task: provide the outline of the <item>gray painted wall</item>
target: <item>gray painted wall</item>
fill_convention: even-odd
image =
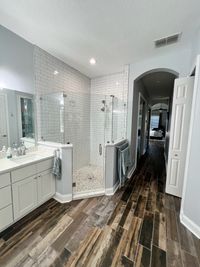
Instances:
[[[147,115],[148,108],[147,103],[148,105],[149,97],[141,81],[139,80],[134,83],[133,103],[132,115],[132,124],[131,139],[130,146],[131,152],[131,156],[132,166],[134,166],[136,159],[136,152],[137,146],[136,148],[137,136],[137,130],[138,112],[139,93],[143,94],[142,95],[145,99],[147,101],[145,107],[145,112]]]
[[[190,125],[188,128],[189,131],[190,129],[189,136],[186,167],[184,182],[182,207],[181,208],[181,214],[186,222],[186,224],[190,224],[189,226],[191,230],[193,230],[195,234],[197,234],[200,239],[200,210],[199,206],[200,192],[200,177],[199,173],[200,159],[199,154],[200,156],[200,55],[198,57],[195,80],[193,100]]]
[[[34,93],[34,74],[33,53],[34,47],[33,45],[17,35],[0,25],[0,88],[6,88],[29,93]]]

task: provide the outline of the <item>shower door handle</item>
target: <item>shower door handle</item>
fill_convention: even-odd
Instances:
[[[99,155],[102,155],[102,146],[103,145],[99,144]]]

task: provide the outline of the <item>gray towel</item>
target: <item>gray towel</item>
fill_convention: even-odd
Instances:
[[[118,148],[118,158],[117,162],[118,166],[118,175],[120,183],[120,187],[124,185],[125,183],[128,168],[131,164],[130,157],[130,148],[128,142],[126,142],[116,148]]]
[[[59,157],[55,156],[54,159],[53,169],[52,172],[57,179],[61,179],[62,168],[61,167],[62,163],[61,165],[61,159]]]

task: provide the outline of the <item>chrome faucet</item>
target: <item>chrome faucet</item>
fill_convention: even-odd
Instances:
[[[26,148],[23,141],[21,141],[19,146],[16,145],[18,144],[14,144],[13,147],[16,154],[16,156],[21,156],[26,154]]]

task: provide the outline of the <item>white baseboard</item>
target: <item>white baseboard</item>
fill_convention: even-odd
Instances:
[[[77,192],[73,194],[73,200],[88,198],[99,196],[105,195],[105,189],[100,189],[96,190],[92,190],[80,192]]]
[[[111,196],[115,194],[115,193],[119,187],[119,182],[117,183],[111,188],[106,188],[105,193],[107,196]]]
[[[180,215],[180,220],[183,225],[189,230],[199,239],[200,239],[200,227],[197,225],[185,215],[182,212]]]
[[[72,201],[72,194],[61,194],[57,192],[56,193],[54,197],[55,200],[61,203],[66,203]]]
[[[127,177],[129,180],[132,176],[136,168],[135,163],[134,165],[129,172],[127,176]]]

